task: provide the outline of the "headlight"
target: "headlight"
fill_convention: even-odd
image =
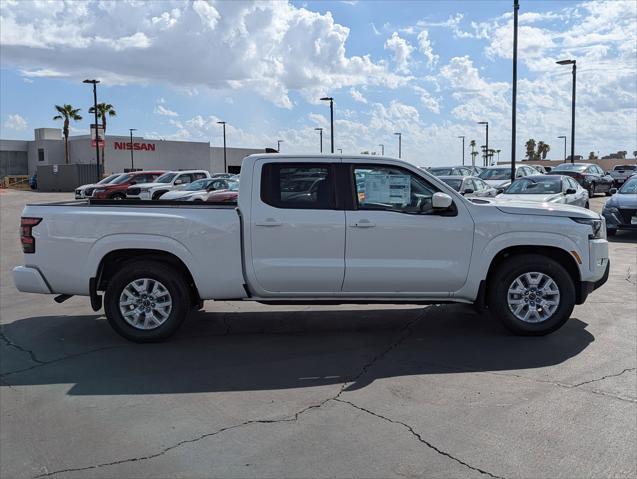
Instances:
[[[603,222],[601,219],[577,218],[570,218],[578,223],[587,225],[591,226],[593,232],[592,235],[589,235],[589,239],[598,239],[603,238],[603,228],[602,230]]]

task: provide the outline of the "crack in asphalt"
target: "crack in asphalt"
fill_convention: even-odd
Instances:
[[[632,267],[628,266],[626,275],[624,279],[631,284],[636,285],[637,285],[637,281],[635,281],[631,280],[631,268]]]
[[[434,445],[425,439],[409,425],[401,421],[395,420],[382,415],[349,401],[338,398],[334,398],[333,400],[347,405],[388,422],[402,426],[410,432],[420,442],[437,453],[450,459],[472,470],[496,479],[505,479],[501,476],[498,476],[477,467],[471,465],[458,458]]]
[[[622,375],[627,372],[637,371],[637,368],[627,368],[618,373],[606,375],[599,378],[597,378],[582,382],[571,386],[571,387],[575,388],[584,385],[603,380],[614,377],[617,377]]]
[[[46,364],[46,362],[39,359],[37,357],[33,351],[25,348],[15,343],[8,338],[4,332],[0,328],[0,338],[8,347],[12,347],[29,355],[32,361],[39,364]]]
[[[399,337],[393,341],[390,345],[363,365],[360,372],[350,380],[344,382],[336,395],[329,397],[318,403],[306,407],[294,413],[291,417],[279,419],[256,419],[245,421],[241,423],[221,428],[215,431],[198,436],[194,438],[183,440],[164,448],[159,452],[143,456],[129,458],[86,466],[69,468],[48,472],[34,476],[34,479],[72,472],[78,472],[128,463],[149,460],[156,458],[184,445],[195,443],[207,438],[232,430],[255,424],[270,424],[296,422],[302,415],[311,410],[320,408],[329,402],[338,399],[346,390],[347,384],[355,382],[365,374],[376,362],[380,360],[388,353],[400,345],[411,333],[411,329],[416,323],[422,319],[427,308],[424,308],[416,318],[406,323],[399,333]]]

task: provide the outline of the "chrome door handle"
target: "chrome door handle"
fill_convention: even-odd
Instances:
[[[282,224],[281,222],[273,218],[265,218],[267,219],[260,221],[258,221],[254,224],[257,226],[265,226],[269,227],[276,226],[281,226]]]
[[[361,220],[357,222],[350,225],[351,227],[364,228],[368,228],[375,227],[376,225],[370,221],[366,219],[361,219]]]

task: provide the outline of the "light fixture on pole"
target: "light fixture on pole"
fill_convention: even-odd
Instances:
[[[133,128],[129,128],[130,136],[130,145],[131,167],[131,171],[134,171],[134,162],[133,149],[134,151],[133,144],[133,131],[137,131],[137,129]]]
[[[487,121],[480,121],[482,122],[478,122],[478,124],[485,125],[486,129],[486,139],[485,146],[484,163],[485,161],[484,166],[487,166],[488,160],[488,152],[489,146],[488,148],[489,142],[489,125]]]
[[[319,131],[320,135],[320,153],[324,152],[323,151],[323,128],[319,127],[318,127],[313,130]]]
[[[93,85],[94,109],[94,115],[96,138],[95,146],[96,152],[97,182],[101,181],[101,177],[99,152],[99,148],[100,140],[99,136],[98,119],[97,98],[96,91],[96,84],[101,82],[98,80],[93,79],[93,80],[86,79],[82,82],[84,83]]]
[[[396,132],[393,134],[398,136],[398,158],[401,158],[402,156],[402,133],[400,132]]]
[[[285,141],[280,139],[278,140],[277,141],[277,152],[280,152],[280,144]]]
[[[221,124],[223,127],[223,147],[224,167],[224,173],[227,173],[227,166],[226,145],[226,122],[224,121],[218,121],[217,124]]]
[[[378,146],[382,147],[381,148],[381,156],[384,156],[384,144],[379,144]]]
[[[464,167],[465,163],[465,136],[459,136],[456,138],[462,139],[462,164]]]
[[[323,97],[319,99],[322,101],[329,101],[330,103],[330,124],[331,144],[331,153],[334,153],[334,127],[333,106],[333,97]]]
[[[340,154],[342,154],[343,150],[342,148],[338,148]]]
[[[511,164],[510,179],[512,183],[515,179],[516,161],[516,123],[517,101],[517,67],[518,33],[518,22],[519,0],[514,0],[513,38],[513,54],[512,87],[512,119],[511,128],[512,132],[511,151]],[[499,149],[498,151],[498,163],[499,161]]]
[[[571,154],[570,158],[571,163],[574,163],[574,156],[575,134],[575,115],[576,93],[576,60],[562,60],[555,63],[562,65],[572,65],[572,91],[571,114]]]
[[[567,136],[562,135],[557,137],[559,139],[563,139],[564,141],[564,162],[566,162],[567,154]]]

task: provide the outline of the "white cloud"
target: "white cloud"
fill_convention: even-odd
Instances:
[[[440,101],[432,96],[427,90],[419,86],[414,86],[413,89],[417,93],[422,104],[428,109],[434,113],[439,114],[440,112]]]
[[[160,103],[155,106],[153,113],[164,116],[177,117],[178,115],[179,114],[165,107]]]
[[[418,34],[417,41],[418,39],[419,48],[421,52],[427,59],[429,66],[435,65],[439,59],[438,55],[434,54],[432,44],[429,38],[429,34],[427,30],[423,30]]]
[[[409,65],[410,57],[414,49],[406,39],[400,37],[397,32],[393,32],[392,36],[385,42],[384,48],[393,52],[396,65],[398,72],[409,73]]]
[[[351,89],[350,90],[350,94],[353,99],[358,102],[366,104],[369,102],[367,100],[360,91],[353,88]]]
[[[27,121],[23,117],[16,113],[17,114],[12,114],[8,115],[4,123],[4,127],[9,130],[20,131],[27,129]]]

